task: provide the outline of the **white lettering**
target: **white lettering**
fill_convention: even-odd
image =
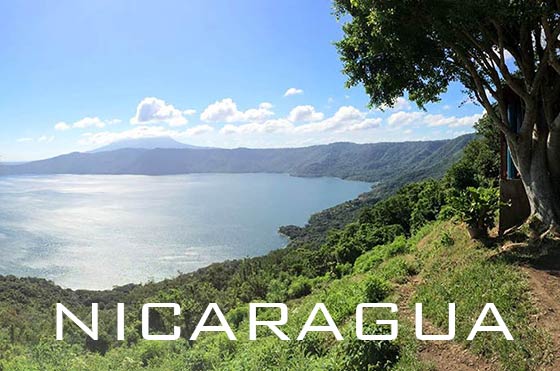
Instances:
[[[317,303],[313,309],[302,330],[296,340],[303,340],[308,332],[332,332],[338,341],[342,341],[343,338],[327,309],[323,303]],[[319,310],[321,311],[329,326],[312,326],[312,325]]]
[[[363,335],[363,312],[364,308],[389,308],[393,314],[399,310],[396,304],[388,303],[362,303],[357,306],[356,313],[356,335],[359,340],[374,341],[391,341],[396,339],[398,335],[398,320],[377,320],[375,324],[382,325],[390,325],[391,333],[387,335]]]
[[[416,335],[417,339],[422,340],[431,340],[440,341],[449,340],[453,340],[455,336],[455,303],[449,303],[449,311],[448,322],[449,320],[448,331],[449,333],[446,335],[423,335],[422,303],[416,303],[415,324]]]
[[[56,340],[63,340],[63,324],[64,320],[63,316],[66,316],[91,338],[94,340],[98,340],[98,303],[92,303],[92,322],[91,329],[89,328],[81,321],[61,303],[57,303],[56,310]]]

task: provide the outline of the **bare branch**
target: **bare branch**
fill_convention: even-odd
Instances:
[[[470,33],[463,31],[462,33],[467,42],[471,43],[477,51],[479,55],[474,59],[478,61],[481,67],[488,75],[491,79],[496,88],[496,91],[501,95],[501,79],[499,74],[497,70],[497,65],[491,55],[491,54],[495,54],[491,46],[485,45],[478,41]]]
[[[502,113],[498,116],[486,93],[485,85],[482,78],[477,73],[476,67],[470,59],[462,52],[460,50],[454,49],[457,55],[469,72],[469,76],[474,84],[474,92],[478,100],[486,110],[487,113],[498,126],[505,136],[513,140],[516,134],[507,126],[507,116],[505,113],[505,105],[503,101],[499,101],[498,104]]]
[[[521,97],[524,101],[530,99],[530,95],[522,85],[513,77],[506,64],[504,40],[505,38],[503,32],[503,30],[500,25],[495,22],[494,21],[496,30],[498,34],[498,49],[500,54],[498,57],[493,50],[489,54],[497,65],[498,65],[501,73],[507,83],[516,94]],[[525,62],[523,57],[519,57],[519,60],[516,60],[520,66]],[[525,75],[529,73],[525,71],[522,73]]]

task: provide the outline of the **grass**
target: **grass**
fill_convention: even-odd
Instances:
[[[448,303],[456,302],[456,340],[471,350],[487,359],[496,359],[503,370],[526,370],[537,369],[548,361],[547,356],[550,345],[546,335],[532,324],[531,317],[536,313],[531,304],[527,279],[518,267],[507,262],[496,254],[498,252],[470,239],[463,227],[449,223],[437,223],[432,226],[432,231],[417,244],[414,253],[421,267],[419,275],[420,282],[412,301],[424,303],[424,316],[439,328],[447,329],[448,317]],[[466,339],[485,304],[490,302],[495,304],[513,336],[515,341],[507,341],[502,333],[479,333],[471,343]],[[493,326],[491,314],[484,324]]]
[[[321,279],[315,283],[302,278],[289,289],[289,322],[281,328],[291,339],[295,339],[316,302],[324,302],[346,340],[338,343],[331,334],[310,333],[304,341],[282,342],[265,328],[258,328],[258,341],[248,342],[247,304],[227,313],[239,340],[233,343],[221,335],[206,334],[193,344],[183,341],[168,343],[141,342],[134,347],[114,348],[104,357],[91,353],[84,354],[62,343],[55,344],[59,349],[51,350],[52,342],[46,342],[32,350],[35,360],[15,357],[10,361],[0,362],[0,369],[11,370],[142,370],[209,369],[232,370],[297,370],[304,365],[307,370],[372,370],[427,371],[436,369],[434,364],[420,359],[419,350],[424,344],[415,339],[413,318],[404,312],[412,313],[412,303],[423,302],[425,319],[444,332],[447,327],[449,302],[456,303],[456,341],[473,353],[493,361],[495,366],[504,370],[534,370],[549,361],[551,346],[546,334],[538,330],[530,320],[534,314],[529,295],[528,281],[511,256],[498,254],[497,248],[489,248],[470,239],[465,228],[450,222],[437,222],[424,227],[408,240],[399,237],[392,243],[380,246],[361,256],[356,262],[351,273],[339,279]],[[372,310],[366,311],[364,319],[369,333],[387,331],[386,326],[375,326],[376,319],[399,319],[399,336],[395,342],[362,342],[355,339],[355,307],[362,302],[399,302],[399,312],[394,314]],[[465,340],[486,302],[494,302],[516,341],[507,341],[501,333],[479,333],[472,342]],[[258,314],[260,319],[277,319],[278,312],[264,310]],[[326,324],[319,314],[315,325]],[[406,294],[406,303],[400,302]]]

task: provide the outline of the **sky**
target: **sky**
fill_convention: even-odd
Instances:
[[[393,108],[368,107],[368,98],[360,86],[347,90],[340,60],[333,42],[342,39],[341,25],[333,15],[329,0],[162,0],[157,1],[134,0],[58,1],[23,0],[0,2],[0,161],[28,161],[76,151],[88,151],[118,140],[154,136],[167,136],[192,145],[223,147],[295,147],[343,141],[362,143],[372,142],[445,139],[471,132],[483,109],[466,98],[460,85],[453,85],[437,104],[431,104],[422,112],[404,97],[398,100]]]

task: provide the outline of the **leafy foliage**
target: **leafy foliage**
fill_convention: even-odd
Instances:
[[[496,214],[499,208],[499,197],[497,188],[480,188],[469,187],[457,196],[450,197],[450,207],[457,216],[471,228],[478,232],[481,237],[487,235],[488,229],[494,227],[495,223]]]
[[[335,0],[336,15],[345,21],[343,28],[344,38],[336,44],[344,65],[343,71],[348,77],[347,86],[363,85],[370,99],[370,105],[382,107],[393,106],[397,99],[408,93],[408,97],[422,108],[430,102],[436,102],[452,83],[460,81],[472,99],[483,105],[488,117],[480,125],[483,135],[492,124],[493,130],[502,132],[525,189],[532,190],[527,194],[533,215],[554,231],[560,224],[560,200],[556,190],[560,188],[560,148],[557,144],[560,138],[560,59],[558,39],[560,35],[560,5],[557,1],[463,0],[432,0],[414,1],[392,0],[379,1]],[[460,163],[456,169],[461,176],[460,187],[478,187],[476,173],[468,174],[466,164]],[[513,128],[509,119],[512,106],[521,111],[518,124]],[[496,167],[479,169],[479,171],[497,171]],[[489,143],[495,150],[497,137]]]

